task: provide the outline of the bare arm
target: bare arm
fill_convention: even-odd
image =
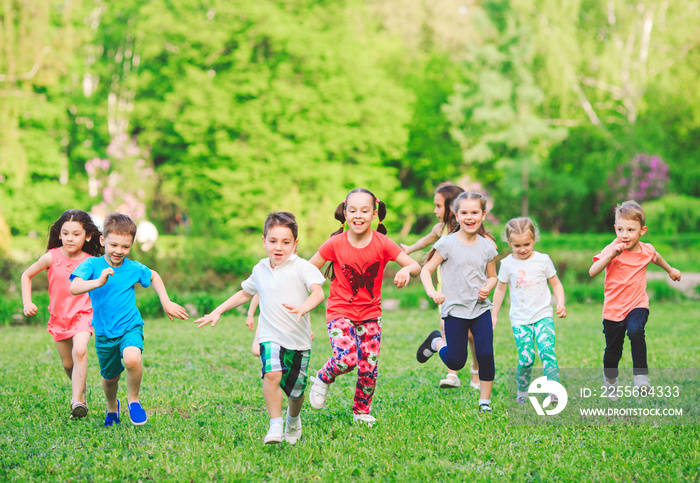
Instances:
[[[494,329],[497,324],[498,316],[508,288],[508,284],[498,281],[494,294],[493,302],[492,315],[492,325]]]
[[[74,278],[70,285],[70,291],[72,295],[77,295],[82,294],[103,286],[107,283],[108,278],[114,274],[114,270],[110,267],[104,269],[98,279],[90,280],[84,280],[78,276]]]
[[[200,328],[208,323],[212,323],[212,327],[215,326],[222,314],[249,301],[253,298],[253,295],[248,293],[243,290],[240,290],[220,305],[212,312],[194,321]]]
[[[610,262],[624,250],[624,244],[618,243],[613,247],[613,251],[603,256],[593,263],[589,271],[589,276],[594,277],[601,273]]]
[[[21,276],[21,291],[23,303],[23,311],[25,316],[34,316],[38,311],[37,305],[33,304],[31,294],[32,282],[32,278],[40,272],[49,268],[52,261],[51,253],[47,252],[25,270]]]
[[[319,284],[313,284],[311,287],[311,292],[308,298],[299,306],[295,306],[284,304],[282,305],[291,312],[297,314],[297,323],[301,320],[302,316],[315,308],[325,299],[325,295],[321,285]]]
[[[657,251],[656,259],[653,263],[665,270],[668,274],[671,279],[675,281],[681,281],[681,272],[677,269],[670,266],[661,255]]]
[[[496,273],[496,264],[495,259],[487,263],[486,270],[487,279],[487,283],[482,288],[479,292],[479,300],[486,300],[489,294],[495,287],[498,281]]]
[[[428,297],[438,304],[442,304],[445,299],[444,294],[435,290],[432,279],[432,274],[444,260],[437,250],[430,259],[425,264],[420,273],[420,278]]]
[[[315,266],[320,270],[326,262],[326,260],[318,253],[320,252],[316,252],[313,257],[309,260],[310,263]]]
[[[246,323],[249,329],[254,330],[254,318],[256,310],[259,304],[259,298],[260,298],[259,294],[255,294],[251,301],[247,312]]]
[[[421,268],[419,264],[404,252],[401,252],[396,259],[396,262],[402,267],[396,275],[394,279],[394,283],[399,289],[405,286],[409,283],[411,277],[415,277],[419,275]]]
[[[442,231],[445,224],[441,222],[436,224],[428,235],[424,236],[413,244],[409,246],[401,244],[401,248],[403,249],[404,253],[409,254],[415,251],[423,249],[429,246],[439,240]]]
[[[164,311],[171,321],[176,317],[183,320],[187,320],[188,316],[186,310],[181,306],[171,301],[168,295],[161,277],[155,270],[151,270],[151,285],[152,287],[159,297],[162,306]]]
[[[561,318],[566,317],[567,313],[565,302],[565,295],[563,287],[557,275],[554,275],[548,279],[553,291],[555,298],[556,296],[557,302],[556,311],[557,317]]]

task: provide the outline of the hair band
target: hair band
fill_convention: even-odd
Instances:
[[[382,225],[382,220],[379,220],[378,223],[378,225]]]

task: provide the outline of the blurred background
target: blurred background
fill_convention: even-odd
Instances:
[[[49,225],[68,207],[89,211],[98,219],[112,209],[127,213],[159,235],[156,243],[142,245],[133,256],[163,273],[168,288],[203,311],[233,291],[264,252],[259,239],[267,212],[282,209],[296,213],[300,228],[300,254],[309,257],[337,226],[332,212],[350,188],[367,187],[388,204],[388,233],[396,242],[412,242],[433,227],[432,191],[446,180],[487,194],[492,204],[487,226],[498,238],[505,220],[523,214],[535,218],[544,233],[539,248],[553,257],[570,296],[583,302],[602,300],[602,280],[589,281],[587,271],[592,256],[612,240],[613,206],[631,197],[643,203],[649,227],[647,238],[679,270],[700,272],[700,88],[700,4],[693,0],[331,0],[228,0],[192,1],[11,0],[0,3],[0,294],[4,300],[0,320],[22,320],[18,286],[21,271],[44,252]],[[696,297],[698,290],[674,291],[661,279],[649,287],[660,298]],[[47,297],[45,286],[35,277],[37,296]],[[418,283],[414,302],[425,298]]]

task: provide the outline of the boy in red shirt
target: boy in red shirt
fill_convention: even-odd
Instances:
[[[622,356],[625,332],[630,340],[633,364],[634,383],[635,387],[649,387],[645,334],[644,330],[649,314],[649,299],[646,293],[646,268],[650,262],[655,264],[666,270],[672,280],[680,282],[681,272],[668,264],[655,250],[652,245],[640,241],[641,236],[646,233],[645,214],[641,206],[635,201],[626,201],[616,207],[614,228],[618,237],[593,258],[593,263],[588,273],[593,278],[605,269],[603,323],[606,345],[604,356],[604,384],[608,387],[617,386],[618,364]],[[617,400],[619,396],[616,391],[611,391],[608,396],[613,400]]]

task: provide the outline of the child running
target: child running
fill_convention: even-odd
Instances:
[[[317,410],[325,407],[329,388],[339,375],[349,373],[357,366],[358,374],[353,406],[353,421],[371,425],[377,420],[371,414],[371,404],[377,381],[377,367],[381,336],[381,286],[384,269],[388,261],[395,261],[402,267],[395,276],[394,283],[399,288],[406,286],[412,276],[417,276],[421,266],[409,256],[395,243],[386,236],[386,229],[382,223],[386,213],[386,206],[369,191],[361,187],[351,191],[335,210],[335,217],[342,225],[319,249],[310,261],[320,269],[326,261],[332,262],[326,273],[332,279],[326,312],[327,326],[333,355],[312,379],[313,384],[309,398],[311,406]],[[376,231],[371,228],[371,222],[379,216],[379,225]],[[343,233],[346,219],[350,229]]]
[[[649,300],[646,290],[646,269],[649,263],[653,263],[664,269],[672,280],[680,282],[681,272],[668,264],[655,250],[652,245],[639,241],[647,231],[644,209],[636,202],[632,200],[621,203],[616,207],[614,228],[618,237],[593,258],[593,263],[589,271],[590,276],[594,277],[605,269],[603,320],[603,332],[605,336],[606,344],[604,355],[604,384],[607,389],[606,395],[611,400],[617,400],[619,396],[617,389],[618,365],[622,355],[625,333],[630,340],[633,366],[634,386],[648,389],[650,386],[645,337],[645,328],[649,313]]]
[[[408,254],[425,248],[435,242],[443,236],[459,230],[459,226],[451,206],[455,198],[464,191],[461,187],[449,183],[445,183],[437,187],[434,196],[434,213],[440,222],[436,223],[430,233],[412,245],[401,244],[402,249]],[[478,363],[474,349],[474,341],[470,330],[468,338],[472,356],[470,387],[479,390]],[[455,388],[461,385],[457,372],[449,369],[446,377],[439,381],[439,388]],[[439,265],[437,269],[437,291],[442,291],[442,279]],[[442,335],[444,338],[444,320],[440,316],[440,326]],[[438,313],[441,313],[441,307],[438,305]],[[432,256],[432,250],[427,257]]]
[[[107,410],[104,425],[108,427],[120,423],[120,403],[117,397],[119,379],[126,365],[128,393],[127,400],[130,419],[133,425],[144,425],[147,421],[147,415],[140,402],[139,394],[142,377],[143,326],[144,322],[136,305],[135,286],[138,282],[144,287],[151,285],[159,297],[164,311],[169,318],[187,319],[186,309],[170,300],[162,280],[158,273],[137,262],[126,258],[133,244],[137,227],[129,216],[113,212],[106,216],[100,242],[105,248],[105,256],[85,259],[71,274],[70,292],[75,295],[89,293],[94,312],[93,325],[96,336],[95,344],[107,406]]]
[[[512,253],[502,260],[498,276],[498,283],[494,293],[492,323],[495,330],[502,303],[509,285],[511,290],[510,321],[518,353],[518,364],[516,369],[517,403],[527,403],[531,372],[535,359],[535,341],[543,364],[544,374],[548,380],[559,381],[559,372],[555,349],[555,331],[550,293],[547,282],[551,285],[557,301],[557,317],[561,318],[566,317],[565,297],[563,287],[556,274],[556,270],[549,256],[533,250],[539,237],[538,229],[530,218],[523,217],[510,220],[505,226],[504,239],[510,246]],[[552,401],[557,402],[556,396],[552,394]]]
[[[293,446],[302,435],[300,412],[304,398],[311,345],[311,337],[308,313],[326,298],[322,288],[325,278],[316,267],[296,255],[298,227],[294,215],[288,212],[275,212],[267,216],[263,232],[263,245],[268,255],[253,268],[252,275],[241,284],[242,289],[232,296],[209,314],[195,321],[201,327],[209,323],[214,326],[223,313],[249,301],[259,293],[260,312],[259,321],[259,352],[262,365],[263,393],[270,419],[270,427],[263,441],[267,444],[279,443],[284,439]],[[283,390],[289,400],[284,431],[282,414]]]
[[[416,355],[419,363],[424,363],[437,351],[448,369],[459,370],[464,366],[468,353],[468,330],[472,332],[479,366],[480,392],[479,411],[491,413],[491,393],[495,372],[493,348],[493,330],[488,295],[497,283],[495,260],[497,253],[493,243],[482,235],[485,231],[482,224],[486,214],[487,199],[479,193],[465,191],[456,198],[452,207],[460,227],[458,231],[442,238],[434,245],[435,251],[427,261],[420,273],[421,280],[428,296],[438,304],[442,304],[442,314],[445,324],[445,338],[438,330],[433,331],[420,346]],[[432,275],[439,265],[442,269],[444,293],[434,290]]]
[[[87,354],[87,346],[93,331],[91,324],[92,316],[92,307],[88,295],[74,296],[70,293],[70,273],[83,261],[91,256],[99,256],[103,252],[99,240],[101,234],[88,214],[84,211],[72,209],[64,212],[50,228],[47,251],[21,275],[21,289],[25,316],[35,316],[38,310],[31,297],[32,278],[43,270],[47,270],[50,296],[48,330],[53,337],[65,371],[72,383],[72,392],[70,418],[75,419],[85,417],[89,411],[86,400]]]

